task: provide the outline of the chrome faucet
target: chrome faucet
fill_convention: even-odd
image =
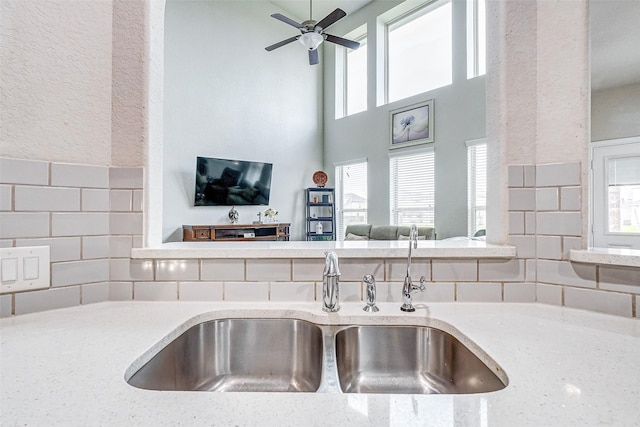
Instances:
[[[376,305],[376,288],[375,279],[372,274],[367,274],[362,278],[366,285],[366,306],[362,309],[367,312],[378,312],[379,308]]]
[[[338,258],[335,252],[329,251],[325,253],[325,265],[323,275],[323,305],[322,310],[328,312],[335,312],[339,311],[339,278],[340,274],[338,263]]]
[[[412,248],[417,249],[418,230],[416,225],[412,224],[410,229],[409,250],[407,262],[407,271],[402,290],[402,299],[403,303],[400,310],[407,312],[414,312],[415,308],[412,303],[411,291],[424,291],[426,278],[423,275],[420,279],[420,286],[413,285],[411,277],[411,266]]]

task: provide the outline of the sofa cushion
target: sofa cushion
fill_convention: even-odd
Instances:
[[[409,236],[407,235],[402,235],[402,234],[398,236],[398,240],[409,240]],[[427,240],[425,235],[418,235],[417,240]]]
[[[385,225],[381,226],[376,226],[372,227],[369,236],[370,239],[375,240],[397,240],[397,226]]]
[[[369,240],[368,236],[363,236],[350,233],[348,233],[345,237],[344,241],[351,240]]]
[[[433,234],[433,227],[422,227],[418,227],[418,232],[419,240],[423,240],[423,239],[420,239],[420,236],[424,236],[424,239],[425,240],[430,240],[434,239]],[[411,226],[397,226],[397,239],[402,238],[399,236],[404,236],[408,238],[410,234]]]
[[[369,238],[370,231],[373,225],[369,224],[351,224],[353,225],[348,225],[345,231],[345,235],[351,234],[359,236],[364,236],[368,238]]]

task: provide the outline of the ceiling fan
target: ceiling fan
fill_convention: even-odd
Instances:
[[[274,44],[265,48],[267,51],[271,51],[297,40],[298,40],[307,48],[309,56],[309,64],[314,65],[319,63],[319,58],[317,48],[324,40],[352,49],[357,49],[360,45],[360,43],[332,35],[324,33],[324,30],[347,15],[340,7],[336,9],[324,18],[318,22],[312,19],[312,0],[310,0],[310,19],[299,23],[279,13],[270,15],[274,18],[292,26],[300,30],[301,34]]]

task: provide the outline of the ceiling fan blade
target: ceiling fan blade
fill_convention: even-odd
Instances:
[[[314,50],[309,50],[309,64],[311,65],[315,65],[319,63],[319,57],[317,49],[312,49]]]
[[[298,35],[274,44],[265,48],[265,50],[270,51],[271,51],[278,48],[297,40],[300,36],[301,35]]]
[[[314,30],[319,28],[323,30],[327,28],[336,22],[340,19],[346,16],[346,12],[339,8],[337,8],[332,12],[320,21],[315,25]]]
[[[350,40],[335,36],[328,34],[324,34],[326,41],[341,45],[351,49],[357,49],[360,47],[360,43]]]
[[[290,25],[296,28],[301,29],[302,25],[291,19],[279,13],[275,13],[270,16],[274,18]]]

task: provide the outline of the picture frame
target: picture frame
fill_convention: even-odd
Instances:
[[[434,98],[426,101],[390,111],[390,143],[389,148],[394,149],[401,148],[434,142]]]

